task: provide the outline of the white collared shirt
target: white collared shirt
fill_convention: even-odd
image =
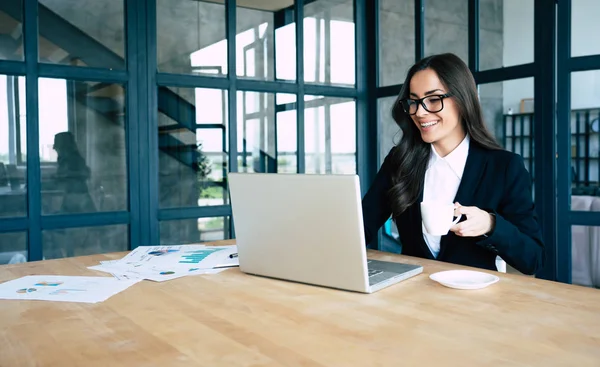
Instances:
[[[441,157],[436,151],[432,144],[430,158],[424,181],[423,201],[440,201],[449,203],[453,203],[461,181],[465,166],[469,149],[470,139],[468,133],[461,143],[450,153],[445,157]],[[424,239],[435,258],[439,255],[441,236],[437,236],[429,235],[426,231],[424,225],[422,225]]]

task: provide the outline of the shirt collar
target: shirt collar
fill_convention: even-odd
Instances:
[[[440,156],[432,145],[431,146],[432,151],[430,157],[428,168],[435,164],[438,160],[442,160],[446,162],[456,174],[460,178],[462,178],[469,150],[470,138],[467,133],[462,142],[450,153],[445,157]]]

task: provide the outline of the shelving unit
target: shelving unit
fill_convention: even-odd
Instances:
[[[533,139],[534,133],[534,113],[518,113],[516,114],[507,114],[503,115],[503,130],[502,143],[505,149],[518,154],[521,155],[524,160],[525,165],[533,180],[534,178],[534,152],[535,144]]]
[[[600,133],[597,128],[600,124],[600,108],[594,109],[580,109],[571,111],[571,147],[572,177],[573,187],[593,187],[598,188],[600,183],[600,162],[599,158],[600,148]]]
[[[571,159],[572,165],[571,178],[573,193],[600,196],[600,107],[590,109],[579,109],[571,111]],[[521,155],[530,174],[534,179],[534,151],[535,143],[532,138],[534,133],[534,113],[503,114],[503,132],[502,143],[505,149]]]

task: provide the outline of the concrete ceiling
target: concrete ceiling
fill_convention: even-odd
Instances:
[[[0,11],[0,34],[10,34],[14,32],[16,28],[20,25],[20,23],[16,21],[16,20],[4,13],[4,12]]]
[[[260,10],[269,11],[277,11],[294,5],[294,0],[237,0],[237,6],[242,7]],[[203,1],[215,3],[223,4],[226,2],[223,0],[203,0]]]

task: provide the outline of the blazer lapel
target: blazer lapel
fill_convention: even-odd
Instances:
[[[422,217],[420,208],[420,204],[423,200],[424,192],[424,176],[421,182],[421,188],[419,197],[417,202],[414,208],[414,215],[410,217],[415,218],[415,223],[413,224],[415,228],[418,228],[418,232],[420,235],[417,241],[419,245],[427,256],[428,259],[435,259],[424,238],[423,230]]]
[[[469,205],[469,199],[473,197],[473,194],[478,186],[482,178],[486,163],[486,156],[484,151],[473,142],[471,142],[469,148],[469,152],[463,173],[456,196],[455,197],[454,202],[458,202],[462,205]]]

